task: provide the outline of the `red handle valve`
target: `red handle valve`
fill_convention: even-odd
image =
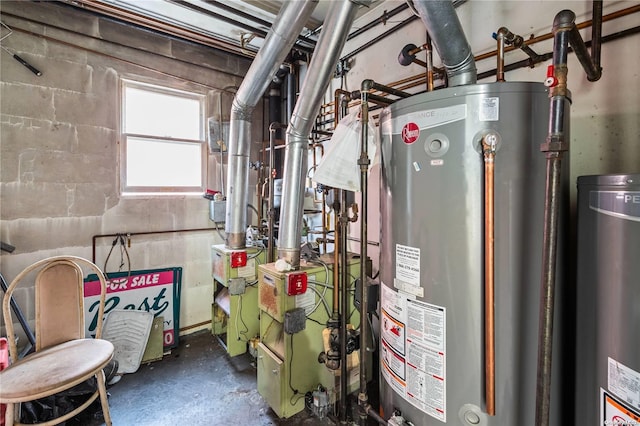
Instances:
[[[549,65],[547,69],[547,75],[544,84],[547,87],[555,87],[558,83],[558,81],[554,74],[554,67],[553,65]]]

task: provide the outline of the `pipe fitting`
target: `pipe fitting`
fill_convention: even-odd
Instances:
[[[560,31],[566,31],[570,30],[575,26],[575,22],[576,16],[574,12],[570,10],[566,9],[557,13],[555,17],[553,23],[552,32],[555,36],[555,34]]]

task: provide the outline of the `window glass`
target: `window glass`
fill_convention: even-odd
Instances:
[[[170,193],[203,193],[206,173],[206,145],[203,139],[204,95],[176,90],[170,88],[123,80],[122,113],[121,176],[123,193],[165,194]]]

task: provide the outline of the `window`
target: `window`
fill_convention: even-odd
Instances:
[[[122,80],[122,95],[121,187],[123,194],[201,194],[204,190],[206,170],[206,144],[204,138],[204,96],[196,94],[138,82]]]

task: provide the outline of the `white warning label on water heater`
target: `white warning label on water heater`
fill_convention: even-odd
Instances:
[[[600,410],[601,424],[605,426],[640,426],[640,413],[636,412],[625,404],[615,398],[603,389],[600,387]]]
[[[446,420],[446,309],[442,307],[415,300],[382,284],[381,289],[381,335],[380,360],[383,377],[389,386],[404,399],[425,413],[445,423]]]
[[[415,286],[420,286],[420,248],[412,247],[399,244],[396,244],[396,279]]]
[[[480,100],[479,117],[479,121],[499,121],[499,97],[488,97]]]
[[[608,390],[616,396],[632,406],[635,410],[640,410],[640,373],[609,357],[608,358]]]

